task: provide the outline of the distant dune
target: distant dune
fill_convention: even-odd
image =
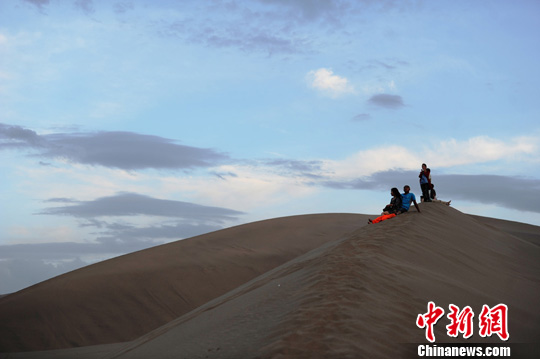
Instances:
[[[327,214],[287,217],[239,226],[149,249],[93,265],[58,277],[0,299],[0,352],[11,353],[0,358],[340,358],[407,358],[414,343],[427,343],[424,330],[416,326],[416,317],[426,312],[427,302],[432,301],[447,311],[450,304],[474,309],[476,325],[483,305],[494,306],[502,302],[508,306],[509,341],[503,343],[497,335],[481,338],[476,327],[472,339],[452,338],[446,334],[446,317],[435,326],[436,343],[485,343],[521,345],[519,357],[536,357],[540,332],[540,227],[465,214],[439,203],[421,204],[422,213],[412,212],[374,225],[365,225],[368,216],[352,214]]]

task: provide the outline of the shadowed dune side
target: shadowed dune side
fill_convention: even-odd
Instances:
[[[408,358],[411,343],[427,343],[425,331],[416,327],[416,315],[425,313],[428,301],[433,301],[448,313],[448,305],[471,306],[475,314],[474,336],[470,339],[452,338],[446,334],[447,316],[434,327],[437,343],[502,343],[496,335],[482,339],[478,334],[478,317],[484,304],[492,306],[502,303],[508,305],[510,338],[506,343],[536,343],[540,335],[540,250],[537,246],[449,207],[434,203],[422,205],[422,214],[412,213],[371,226],[364,227],[347,237],[325,245],[278,267],[123,347],[116,347],[105,358],[282,358]],[[522,353],[514,357],[525,358],[537,357],[531,352]],[[520,232],[517,223],[512,231]]]
[[[46,281],[0,299],[0,352],[34,351],[94,345],[129,341],[147,333],[258,276],[325,243],[334,241],[365,224],[368,217],[354,214],[319,214],[287,217],[257,222],[230,228],[152,248],[95,264]]]

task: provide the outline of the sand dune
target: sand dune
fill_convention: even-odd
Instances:
[[[176,242],[127,255],[80,269],[39,284],[0,299],[0,352],[44,350],[120,342],[132,340],[186,313],[271,269],[329,241],[334,241],[363,225],[366,221],[365,216],[350,214],[328,214],[286,217],[239,226]]]
[[[375,225],[363,226],[365,217],[350,215],[330,215],[291,217],[284,219],[283,235],[295,232],[287,226],[296,226],[295,239],[304,236],[320,221],[328,221],[321,237],[328,238],[327,228],[335,232],[332,240],[323,240],[311,249],[297,247],[293,240],[283,240],[279,246],[282,252],[294,251],[289,260],[274,264],[271,268],[198,305],[193,302],[191,311],[178,315],[160,327],[124,343],[48,352],[9,355],[15,358],[204,358],[394,358],[407,357],[412,343],[426,343],[425,332],[415,326],[417,315],[425,313],[427,302],[431,301],[448,310],[448,304],[473,307],[476,322],[483,305],[507,304],[509,311],[509,343],[538,343],[540,336],[540,248],[540,227],[468,215],[438,203],[421,204],[422,213],[412,212]],[[502,343],[497,335],[481,339],[476,328],[473,337],[468,340],[446,336],[446,320],[435,326],[436,343]],[[278,238],[268,233],[276,229],[268,223],[260,222],[249,226],[252,240],[258,242],[263,237]],[[516,348],[522,352],[511,357],[539,357],[533,352],[540,347],[534,345]],[[15,294],[0,300],[0,313],[13,306]],[[250,256],[257,252],[244,253],[243,243],[241,252],[246,256],[236,257],[235,263],[245,262],[252,266]],[[232,256],[238,249],[225,246],[220,251]],[[241,270],[236,268],[226,275],[229,281]],[[257,251],[269,250],[267,245],[257,244]],[[143,268],[137,277],[151,278]],[[85,284],[89,279],[74,271]],[[138,286],[125,288],[126,296]],[[137,254],[145,259],[149,252],[143,251]],[[113,260],[104,272],[114,269]],[[160,281],[158,288],[171,285]],[[207,283],[190,283],[196,288]],[[134,299],[122,299],[131,305]],[[13,320],[22,320],[20,312]],[[27,296],[35,295],[30,287]],[[51,282],[44,282],[43,286],[49,287]],[[198,250],[209,249],[201,245]]]

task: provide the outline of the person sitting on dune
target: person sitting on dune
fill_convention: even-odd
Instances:
[[[409,211],[410,206],[411,202],[414,203],[415,209],[416,207],[417,212],[421,212],[418,205],[416,201],[416,198],[414,194],[410,192],[410,187],[409,185],[405,185],[403,189],[405,191],[402,195],[402,206],[400,210],[401,214]]]
[[[377,223],[387,219],[392,218],[399,214],[402,207],[402,196],[397,188],[392,188],[391,191],[392,198],[390,202],[383,210],[382,215],[373,220],[368,219],[368,224]]]
[[[437,199],[436,194],[436,192],[434,188],[434,185],[432,185],[431,194],[431,198],[433,202],[437,202],[446,204],[448,206],[450,205],[451,201],[444,201]]]

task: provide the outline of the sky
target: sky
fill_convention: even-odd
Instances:
[[[277,217],[313,213],[349,213],[378,214],[390,199],[390,188],[410,185],[419,200],[418,174],[422,163],[428,164],[439,199],[450,200],[455,208],[466,213],[540,225],[540,43],[539,0],[444,0],[438,1],[350,0],[153,1],[147,0],[0,0],[0,293],[10,293],[71,270],[112,257],[236,225]]]

